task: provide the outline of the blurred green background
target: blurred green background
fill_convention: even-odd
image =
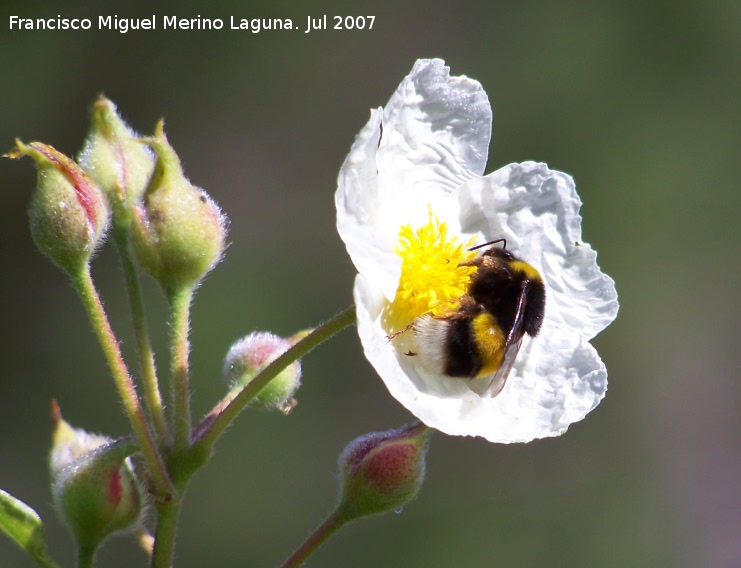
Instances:
[[[601,406],[562,437],[521,445],[493,445],[481,440],[435,436],[428,461],[428,478],[418,499],[401,513],[352,525],[321,549],[308,565],[365,567],[538,566],[737,566],[741,564],[741,437],[738,328],[740,86],[741,82],[741,4],[735,0],[512,2],[495,1],[327,2],[194,2],[154,8],[143,2],[5,2],[0,7],[0,151],[11,148],[14,136],[46,142],[71,155],[78,151],[86,133],[90,103],[103,91],[136,129],[149,133],[160,116],[192,182],[208,190],[232,220],[227,258],[200,288],[192,316],[194,415],[204,415],[225,390],[220,377],[222,359],[232,341],[257,328],[288,334],[315,324],[351,303],[353,268],[336,233],[333,197],[337,172],[370,107],[383,105],[418,57],[443,57],[456,75],[466,74],[481,81],[494,107],[494,130],[488,172],[512,161],[536,159],[573,175],[583,201],[584,239],[598,250],[601,267],[616,280],[622,308],[618,320],[594,341],[610,373],[610,391]],[[405,424],[412,418],[389,394],[363,357],[355,332],[350,329],[306,358],[298,406],[290,416],[246,411],[219,444],[215,460],[194,479],[184,508],[176,566],[277,566],[335,504],[337,454],[355,435]],[[26,206],[36,176],[31,162],[0,161],[0,227],[0,362],[0,486],[33,505],[47,522],[52,553],[69,567],[74,548],[50,506],[46,460],[50,432],[49,401],[55,397],[72,424],[118,437],[128,431],[114,388],[83,312],[65,277],[34,250],[27,227]],[[8,32],[9,16],[142,17],[152,15],[292,18],[301,31]],[[116,257],[108,247],[95,260],[94,273],[127,355],[133,345]],[[372,31],[304,31],[307,15],[376,15]],[[160,369],[167,369],[165,312],[160,292],[147,280],[146,294]],[[126,537],[110,541],[100,553],[100,567],[144,566],[146,556]],[[33,565],[0,534],[0,568]]]

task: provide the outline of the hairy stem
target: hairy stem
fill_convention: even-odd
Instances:
[[[294,568],[300,566],[327,540],[332,536],[345,524],[346,520],[337,510],[325,520],[283,564],[281,568]]]
[[[149,335],[138,272],[132,260],[128,240],[128,225],[120,227],[114,227],[113,231],[121,259],[132,313],[133,324],[142,375],[142,382],[144,389],[144,400],[152,421],[155,432],[160,440],[169,440],[169,429],[165,416],[163,404],[157,377],[153,351]]]
[[[181,505],[180,499],[167,502],[159,502],[156,507],[157,511],[157,523],[151,565],[152,568],[171,568],[173,564],[178,521]]]
[[[194,290],[190,287],[176,290],[169,294],[171,314],[171,367],[175,434],[175,447],[179,449],[187,448],[190,444],[191,416],[189,382],[189,356],[190,346],[188,338],[190,319],[190,307]]]
[[[99,296],[93,282],[88,265],[72,279],[90,319],[114,379],[115,384],[127,415],[152,478],[156,493],[162,498],[172,498],[175,492],[162,458],[155,443],[132,380],[122,356],[119,344],[111,327]]]

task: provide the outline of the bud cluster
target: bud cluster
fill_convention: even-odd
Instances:
[[[102,97],[93,106],[91,129],[78,163],[48,145],[38,142],[26,144],[17,139],[16,147],[7,154],[9,158],[32,157],[37,165],[38,180],[29,209],[32,236],[38,248],[56,264],[74,277],[87,268],[93,253],[103,241],[112,214],[114,227],[129,234],[140,265],[156,279],[168,293],[183,288],[194,288],[221,258],[225,245],[227,221],[220,209],[205,191],[192,185],[184,176],[179,158],[166,139],[161,120],[153,137],[141,138],[121,119],[113,103]]]

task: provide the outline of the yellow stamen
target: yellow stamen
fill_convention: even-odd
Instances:
[[[456,309],[459,300],[466,292],[471,275],[476,271],[476,267],[458,266],[462,262],[476,257],[476,252],[465,250],[474,244],[472,239],[465,243],[460,242],[456,236],[449,236],[447,224],[438,220],[430,209],[428,222],[421,227],[414,229],[409,224],[400,227],[399,238],[395,251],[402,259],[401,275],[395,299],[384,311],[383,318],[384,329],[390,334],[404,330],[418,317],[425,314],[439,315]]]

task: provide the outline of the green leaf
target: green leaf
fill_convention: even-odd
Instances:
[[[26,504],[4,491],[0,489],[0,529],[4,532],[23,549],[33,557],[39,565],[45,568],[59,568],[57,564],[47,555],[44,539],[45,530],[43,523],[37,513]]]

